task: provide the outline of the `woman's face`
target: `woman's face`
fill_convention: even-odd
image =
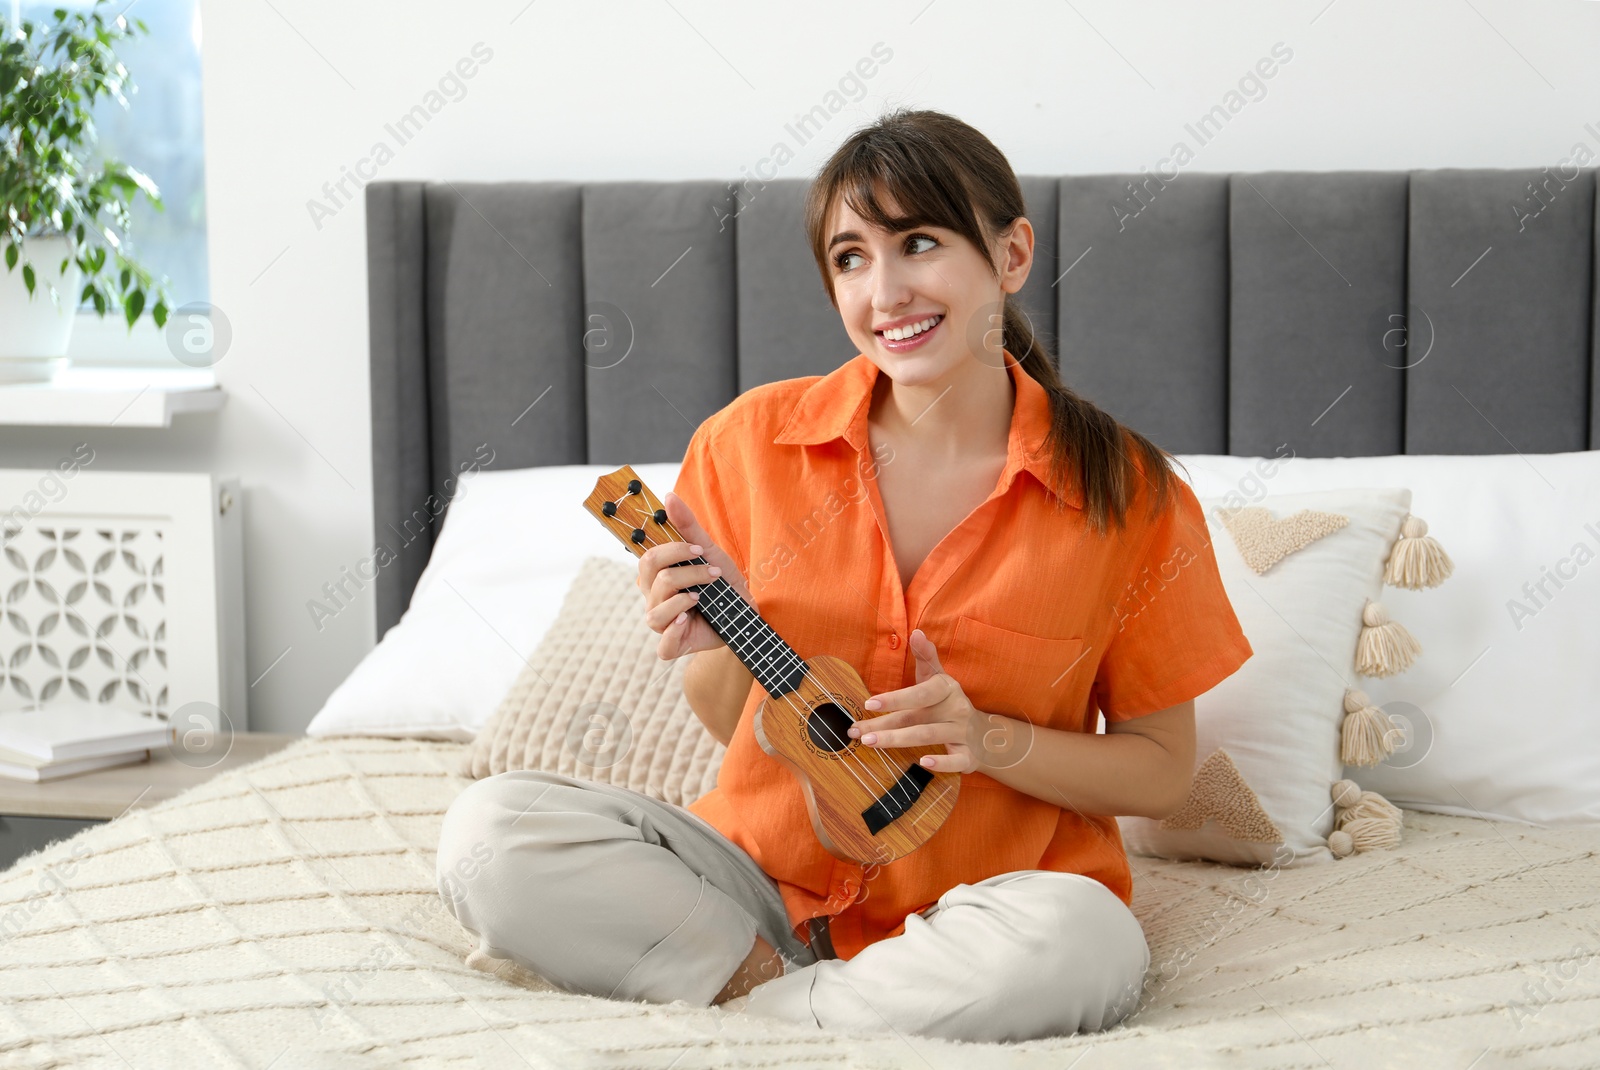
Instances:
[[[998,279],[985,253],[955,231],[935,226],[919,226],[896,233],[880,229],[863,220],[840,196],[830,217],[828,258],[836,302],[845,328],[858,349],[895,382],[916,385],[944,383],[972,359],[994,368],[1002,367],[1001,296],[1020,290],[1032,263],[1033,235],[1029,221],[1020,217],[995,243],[1001,271]],[[891,217],[902,214],[893,200],[880,195],[880,202]]]

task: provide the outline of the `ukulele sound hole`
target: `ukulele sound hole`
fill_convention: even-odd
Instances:
[[[835,703],[824,703],[813,709],[807,720],[807,733],[812,744],[825,751],[835,752],[845,749],[852,741],[847,732],[853,722],[849,714]]]

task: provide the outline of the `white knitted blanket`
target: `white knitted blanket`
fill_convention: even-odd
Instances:
[[[1015,1045],[963,1045],[909,1036],[831,1033],[685,1004],[636,1004],[557,992],[510,968],[504,978],[463,965],[474,943],[439,903],[432,864],[442,811],[467,782],[458,773],[465,744],[356,739],[308,739],[147,810],[135,811],[28,857],[0,876],[0,1066],[137,1068],[506,1067],[1000,1067],[1096,1070],[1101,1067],[1424,1067],[1579,1066],[1600,1064],[1600,830],[1549,830],[1408,812],[1403,847],[1277,873],[1135,857],[1135,903],[1154,956],[1144,1004],[1126,1023],[1106,1033]]]

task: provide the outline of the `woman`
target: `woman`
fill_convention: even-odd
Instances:
[[[477,843],[496,857],[473,882],[440,890],[487,953],[513,957],[570,989],[621,998],[711,1003],[824,1027],[885,1029],[965,1040],[1010,1041],[1110,1027],[1135,1008],[1150,955],[1130,902],[1129,867],[1113,815],[1167,816],[1187,799],[1194,760],[1193,701],[1252,655],[1222,588],[1196,497],[1167,467],[1170,455],[1065,387],[1013,298],[1033,268],[1034,236],[1011,165],[984,135],[947,114],[900,110],[853,134],[823,167],[807,196],[806,227],[827,293],[860,353],[830,375],[769,383],[746,392],[696,430],[666,512],[688,541],[657,545],[641,556],[638,579],[663,660],[696,653],[684,672],[685,697],[713,735],[728,745],[717,788],[684,810],[623,789],[540,772],[508,772],[476,783],[450,808],[440,846],[441,875]],[[860,670],[879,713],[850,729],[863,747],[944,746],[926,765],[963,776],[954,811],[923,847],[887,865],[846,864],[820,847],[796,779],[757,745],[751,722],[765,692],[695,609],[697,587],[721,576],[803,656],[835,654]]]

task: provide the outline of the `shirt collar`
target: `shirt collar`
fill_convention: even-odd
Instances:
[[[842,437],[858,452],[868,447],[868,412],[879,368],[863,354],[859,354],[803,391],[790,417],[773,441],[777,444],[820,444]],[[1007,460],[997,485],[1000,493],[1006,492],[1020,470],[1028,469],[1046,490],[1050,487],[1048,439],[1051,428],[1051,409],[1047,392],[1008,351],[1002,351],[1016,391],[1007,449]],[[1082,510],[1084,502],[1076,477],[1069,475],[1064,497],[1066,503]]]

